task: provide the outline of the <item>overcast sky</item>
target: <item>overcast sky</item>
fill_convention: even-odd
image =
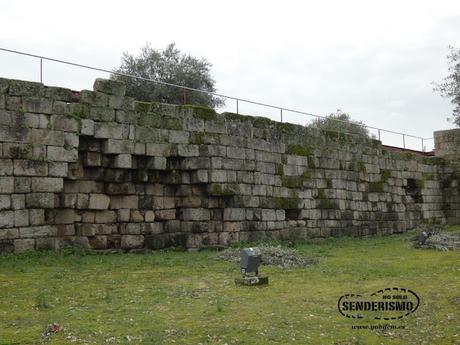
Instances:
[[[3,1],[0,13],[0,47],[24,51],[108,69],[118,66],[124,50],[136,54],[147,41],[155,48],[162,48],[174,41],[179,49],[196,57],[204,57],[213,64],[212,73],[220,93],[322,115],[341,109],[369,125],[431,138],[432,131],[453,127],[446,119],[452,111],[451,103],[432,91],[432,82],[441,80],[447,73],[447,45],[460,46],[460,1],[339,1],[199,1],[73,1],[14,1]],[[70,87],[75,90],[92,89],[93,79],[104,75],[44,62],[44,84]],[[38,80],[38,63],[29,58],[15,56],[0,52],[0,77]],[[240,105],[240,112],[278,118],[278,111]],[[386,136],[384,142],[401,146],[401,138]],[[285,114],[285,119],[294,122],[304,121],[299,115]],[[228,110],[235,111],[234,102],[227,102]]]

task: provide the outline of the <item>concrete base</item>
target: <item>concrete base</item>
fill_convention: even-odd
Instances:
[[[254,286],[263,285],[268,285],[269,279],[268,281],[268,277],[243,277],[241,278],[236,278],[235,280],[235,284],[238,285]]]

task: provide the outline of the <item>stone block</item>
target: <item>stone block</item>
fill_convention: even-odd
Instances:
[[[78,151],[77,149],[72,147],[52,146],[47,146],[47,158],[52,161],[63,162],[76,162],[78,159]]]
[[[26,195],[26,207],[29,208],[54,208],[56,204],[55,201],[55,194],[53,193],[31,193]]]
[[[47,114],[51,114],[52,112],[52,101],[46,98],[29,96],[30,97],[23,97],[22,100],[22,107],[24,112],[36,113]]]
[[[166,144],[147,143],[146,146],[146,155],[150,156],[154,156],[167,157],[171,155],[172,150],[171,145],[167,144]]]
[[[47,225],[43,226],[39,226],[29,227],[19,228],[19,236],[22,238],[32,238],[43,237],[56,236],[57,232],[56,227],[54,226]]]
[[[97,210],[105,210],[109,208],[111,198],[104,194],[90,194],[89,199],[89,204],[88,208],[90,209]]]
[[[0,195],[0,210],[4,210],[12,208],[11,207],[11,199],[10,195]]]
[[[0,176],[0,194],[9,194],[14,193],[14,178],[12,177],[8,177]]]
[[[123,96],[125,95],[126,87],[124,83],[120,81],[109,79],[107,79],[97,78],[94,83],[93,86],[94,91],[98,91],[106,94],[118,96]]]
[[[113,166],[116,168],[124,168],[128,169],[132,168],[132,155],[130,154],[120,154],[114,157]]]
[[[44,210],[42,209],[29,209],[29,224],[33,226],[36,225],[42,225],[45,223],[45,219]]]
[[[154,211],[155,213],[155,217],[156,219],[161,221],[166,220],[172,220],[176,219],[176,209],[164,209],[162,210],[158,210]]]
[[[19,210],[15,210],[14,213],[14,219],[15,227],[21,227],[28,226],[29,224],[29,211],[26,209],[23,209]]]
[[[94,138],[99,138],[122,139],[123,137],[123,126],[117,123],[108,123],[96,122],[94,125]]]
[[[189,132],[184,131],[170,130],[169,133],[169,137],[168,139],[169,143],[188,144],[190,135]]]
[[[14,211],[0,211],[0,228],[10,228],[14,227]]]
[[[182,211],[182,220],[186,221],[190,221],[192,220],[197,221],[206,220],[210,220],[210,213],[209,209],[199,208],[183,208]]]
[[[139,210],[131,210],[130,213],[130,221],[133,222],[137,223],[138,222],[143,222],[144,220],[144,218],[142,214]]]
[[[24,209],[25,207],[25,195],[23,194],[12,194],[11,197],[11,208],[15,210]]]
[[[32,177],[31,180],[31,185],[32,191],[33,193],[40,192],[59,192],[63,191],[63,178],[51,177]]]
[[[154,222],[155,218],[155,214],[154,211],[150,210],[146,210],[148,211],[145,211],[145,216],[144,214],[145,220],[145,222]]]
[[[11,240],[19,238],[19,229],[15,228],[11,228],[1,229],[0,227],[0,241],[7,240]],[[1,250],[1,246],[0,248]]]
[[[81,103],[89,104],[90,106],[97,107],[107,107],[108,103],[108,98],[106,94],[99,92],[95,91],[83,90],[80,93],[80,99]]]
[[[153,157],[149,159],[146,165],[147,170],[148,169],[155,170],[166,170],[167,166],[167,159],[164,157]]]
[[[197,170],[191,172],[191,182],[194,183],[207,183],[209,182],[209,178],[208,171],[206,170]]]
[[[46,129],[36,129],[32,128],[30,131],[29,141],[35,145],[40,144],[49,145],[64,146],[64,136],[62,131],[58,131]]]
[[[94,136],[94,130],[95,132],[94,125],[94,121],[90,119],[82,119],[81,122],[81,135],[90,136]]]
[[[131,195],[127,196],[111,196],[110,199],[110,209],[137,209],[139,204],[139,197],[136,195]]]
[[[54,177],[66,177],[68,172],[68,163],[64,162],[50,162],[48,165],[48,175]]]
[[[89,244],[89,246],[93,249],[106,249],[108,241],[107,240],[107,236],[94,236],[88,238]]]
[[[97,167],[102,165],[102,157],[101,153],[97,152],[85,152],[83,156],[83,165],[87,167]]]
[[[14,176],[44,176],[48,175],[48,163],[43,161],[21,160],[13,160],[14,172]]]
[[[180,144],[176,146],[177,152],[177,156],[182,157],[194,157],[199,156],[199,149],[198,145],[184,145]]]
[[[42,96],[44,92],[44,87],[42,83],[34,82],[19,80],[9,80],[9,85],[8,94],[16,96]]]
[[[52,115],[50,119],[49,125],[55,130],[63,131],[68,132],[78,132],[80,129],[80,121],[75,118],[66,116],[64,115]]]
[[[34,250],[35,244],[35,240],[33,239],[18,239],[14,240],[14,251],[17,255],[18,254],[31,250]]]
[[[129,140],[123,140],[109,139],[105,141],[104,142],[102,148],[103,153],[110,154],[132,153],[134,149],[134,142]]]
[[[56,242],[54,238],[39,238],[35,239],[35,246],[36,250],[56,250],[55,243]]]
[[[225,208],[224,211],[223,220],[226,221],[241,221],[245,220],[245,209],[243,208]]]
[[[0,176],[8,175],[12,175],[13,173],[13,161],[10,159],[0,159]]]
[[[104,122],[113,122],[115,119],[115,111],[113,108],[105,107],[90,107],[89,109],[89,113],[88,118],[92,119],[93,120]]]
[[[228,171],[224,170],[211,169],[210,171],[209,182],[227,182],[227,172]]]
[[[142,235],[123,235],[121,238],[121,248],[126,249],[131,249],[142,248],[144,244],[144,236]]]
[[[79,144],[79,136],[75,133],[64,132],[64,147],[68,148],[72,147],[74,148],[78,148]]]
[[[54,101],[58,101],[71,102],[72,100],[72,92],[71,90],[66,88],[58,87],[45,86],[44,93],[45,97],[50,99]]]
[[[119,209],[117,213],[117,218],[118,222],[129,222],[130,218],[130,209]]]

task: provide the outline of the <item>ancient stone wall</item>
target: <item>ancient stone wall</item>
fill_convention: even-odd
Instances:
[[[267,118],[243,116],[230,113],[218,114],[208,108],[137,102],[124,95],[125,85],[112,81],[97,79],[93,91],[75,91],[16,80],[0,79],[0,252],[19,252],[30,249],[58,249],[68,244],[75,244],[96,249],[117,248],[130,249],[175,246],[193,247],[270,238],[289,239],[400,232],[411,228],[423,221],[458,222],[460,218],[457,168],[447,160],[404,153],[386,152],[378,141],[271,121]]]

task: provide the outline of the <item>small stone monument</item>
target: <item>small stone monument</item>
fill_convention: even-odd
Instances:
[[[256,285],[268,285],[268,277],[263,277],[258,275],[259,271],[258,272],[261,261],[261,254],[259,248],[256,247],[252,248],[243,248],[241,252],[240,269],[242,276],[241,278],[235,278],[235,285],[247,285],[251,286]]]

